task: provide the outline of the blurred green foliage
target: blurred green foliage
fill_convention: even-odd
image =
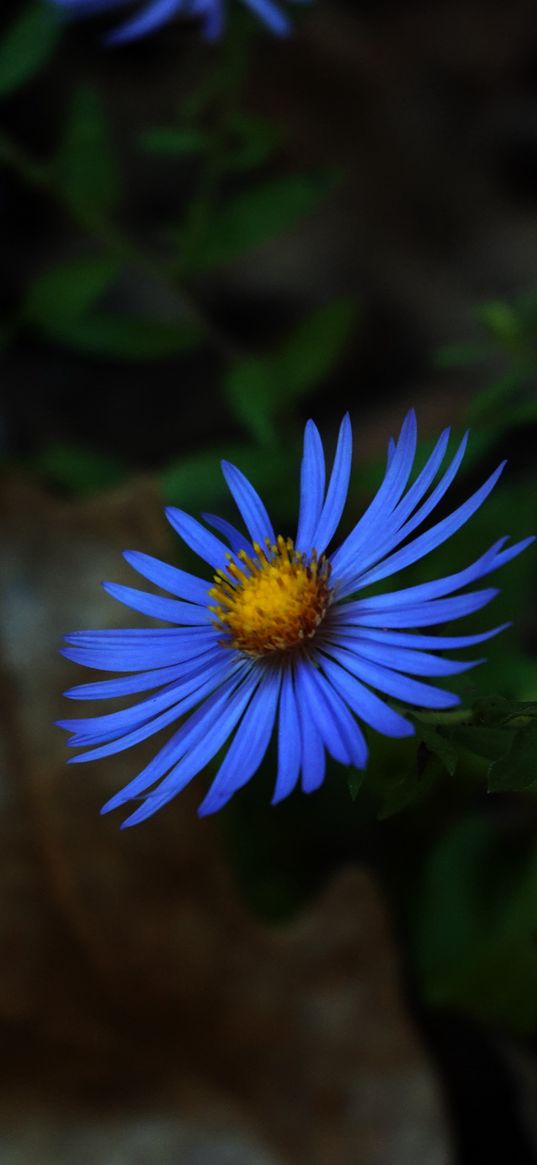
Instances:
[[[10,25],[0,43],[0,99],[9,96],[31,80],[36,73],[49,62],[60,37],[60,22],[57,15],[52,8],[42,3],[34,2],[24,6],[21,12]]]
[[[537,936],[535,927],[537,894],[537,845],[528,838],[522,846],[517,831],[499,831],[493,822],[472,815],[448,830],[426,859],[416,913],[416,959],[425,999],[436,1006],[457,1007],[481,1019],[523,1033],[531,1033],[537,1025]]]
[[[84,86],[77,89],[73,96],[57,153],[52,162],[52,178],[61,196],[76,213],[87,216],[90,224],[94,220],[105,220],[117,208],[121,194],[121,178],[109,128],[109,120],[101,97],[94,89]]]

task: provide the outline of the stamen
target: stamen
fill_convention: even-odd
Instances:
[[[279,535],[274,545],[267,537],[265,547],[253,542],[252,554],[242,549],[237,556],[244,570],[233,560],[228,562],[225,572],[217,571],[214,577],[215,585],[208,594],[217,604],[209,608],[216,617],[216,627],[227,634],[222,643],[237,648],[249,656],[258,657],[292,652],[314,638],[331,602],[331,591],[329,587],[330,565],[323,554],[319,559],[314,549],[308,560],[303,552],[295,551],[293,540]]]

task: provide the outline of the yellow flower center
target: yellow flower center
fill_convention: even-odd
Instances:
[[[238,554],[241,566],[230,560],[226,571],[218,571],[210,595],[217,601],[210,609],[219,621],[215,624],[231,638],[224,641],[251,656],[260,657],[292,651],[302,646],[314,637],[325,615],[331,600],[329,585],[330,565],[323,555],[319,560],[314,550],[309,560],[294,548],[293,541],[279,536],[276,545],[267,544],[266,550],[254,542],[252,556],[241,550]]]

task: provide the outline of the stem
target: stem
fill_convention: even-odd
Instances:
[[[219,195],[222,179],[225,174],[229,148],[230,133],[233,121],[237,114],[250,56],[248,51],[249,37],[248,23],[237,22],[235,36],[226,37],[222,46],[223,62],[213,96],[215,112],[209,148],[205,155],[198,188],[187,212],[182,237],[182,256],[175,266],[175,271],[184,278],[190,271],[197,252],[206,235]]]

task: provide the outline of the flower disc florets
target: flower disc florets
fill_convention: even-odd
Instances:
[[[324,555],[319,558],[314,550],[308,558],[302,553],[295,550],[293,541],[279,536],[276,544],[266,543],[266,550],[254,542],[252,556],[243,550],[238,553],[242,568],[233,561],[228,562],[227,571],[218,571],[215,577],[215,586],[209,593],[217,602],[211,609],[218,621],[217,626],[229,635],[225,642],[252,657],[261,657],[295,651],[314,638],[332,600],[329,585],[330,565]]]

